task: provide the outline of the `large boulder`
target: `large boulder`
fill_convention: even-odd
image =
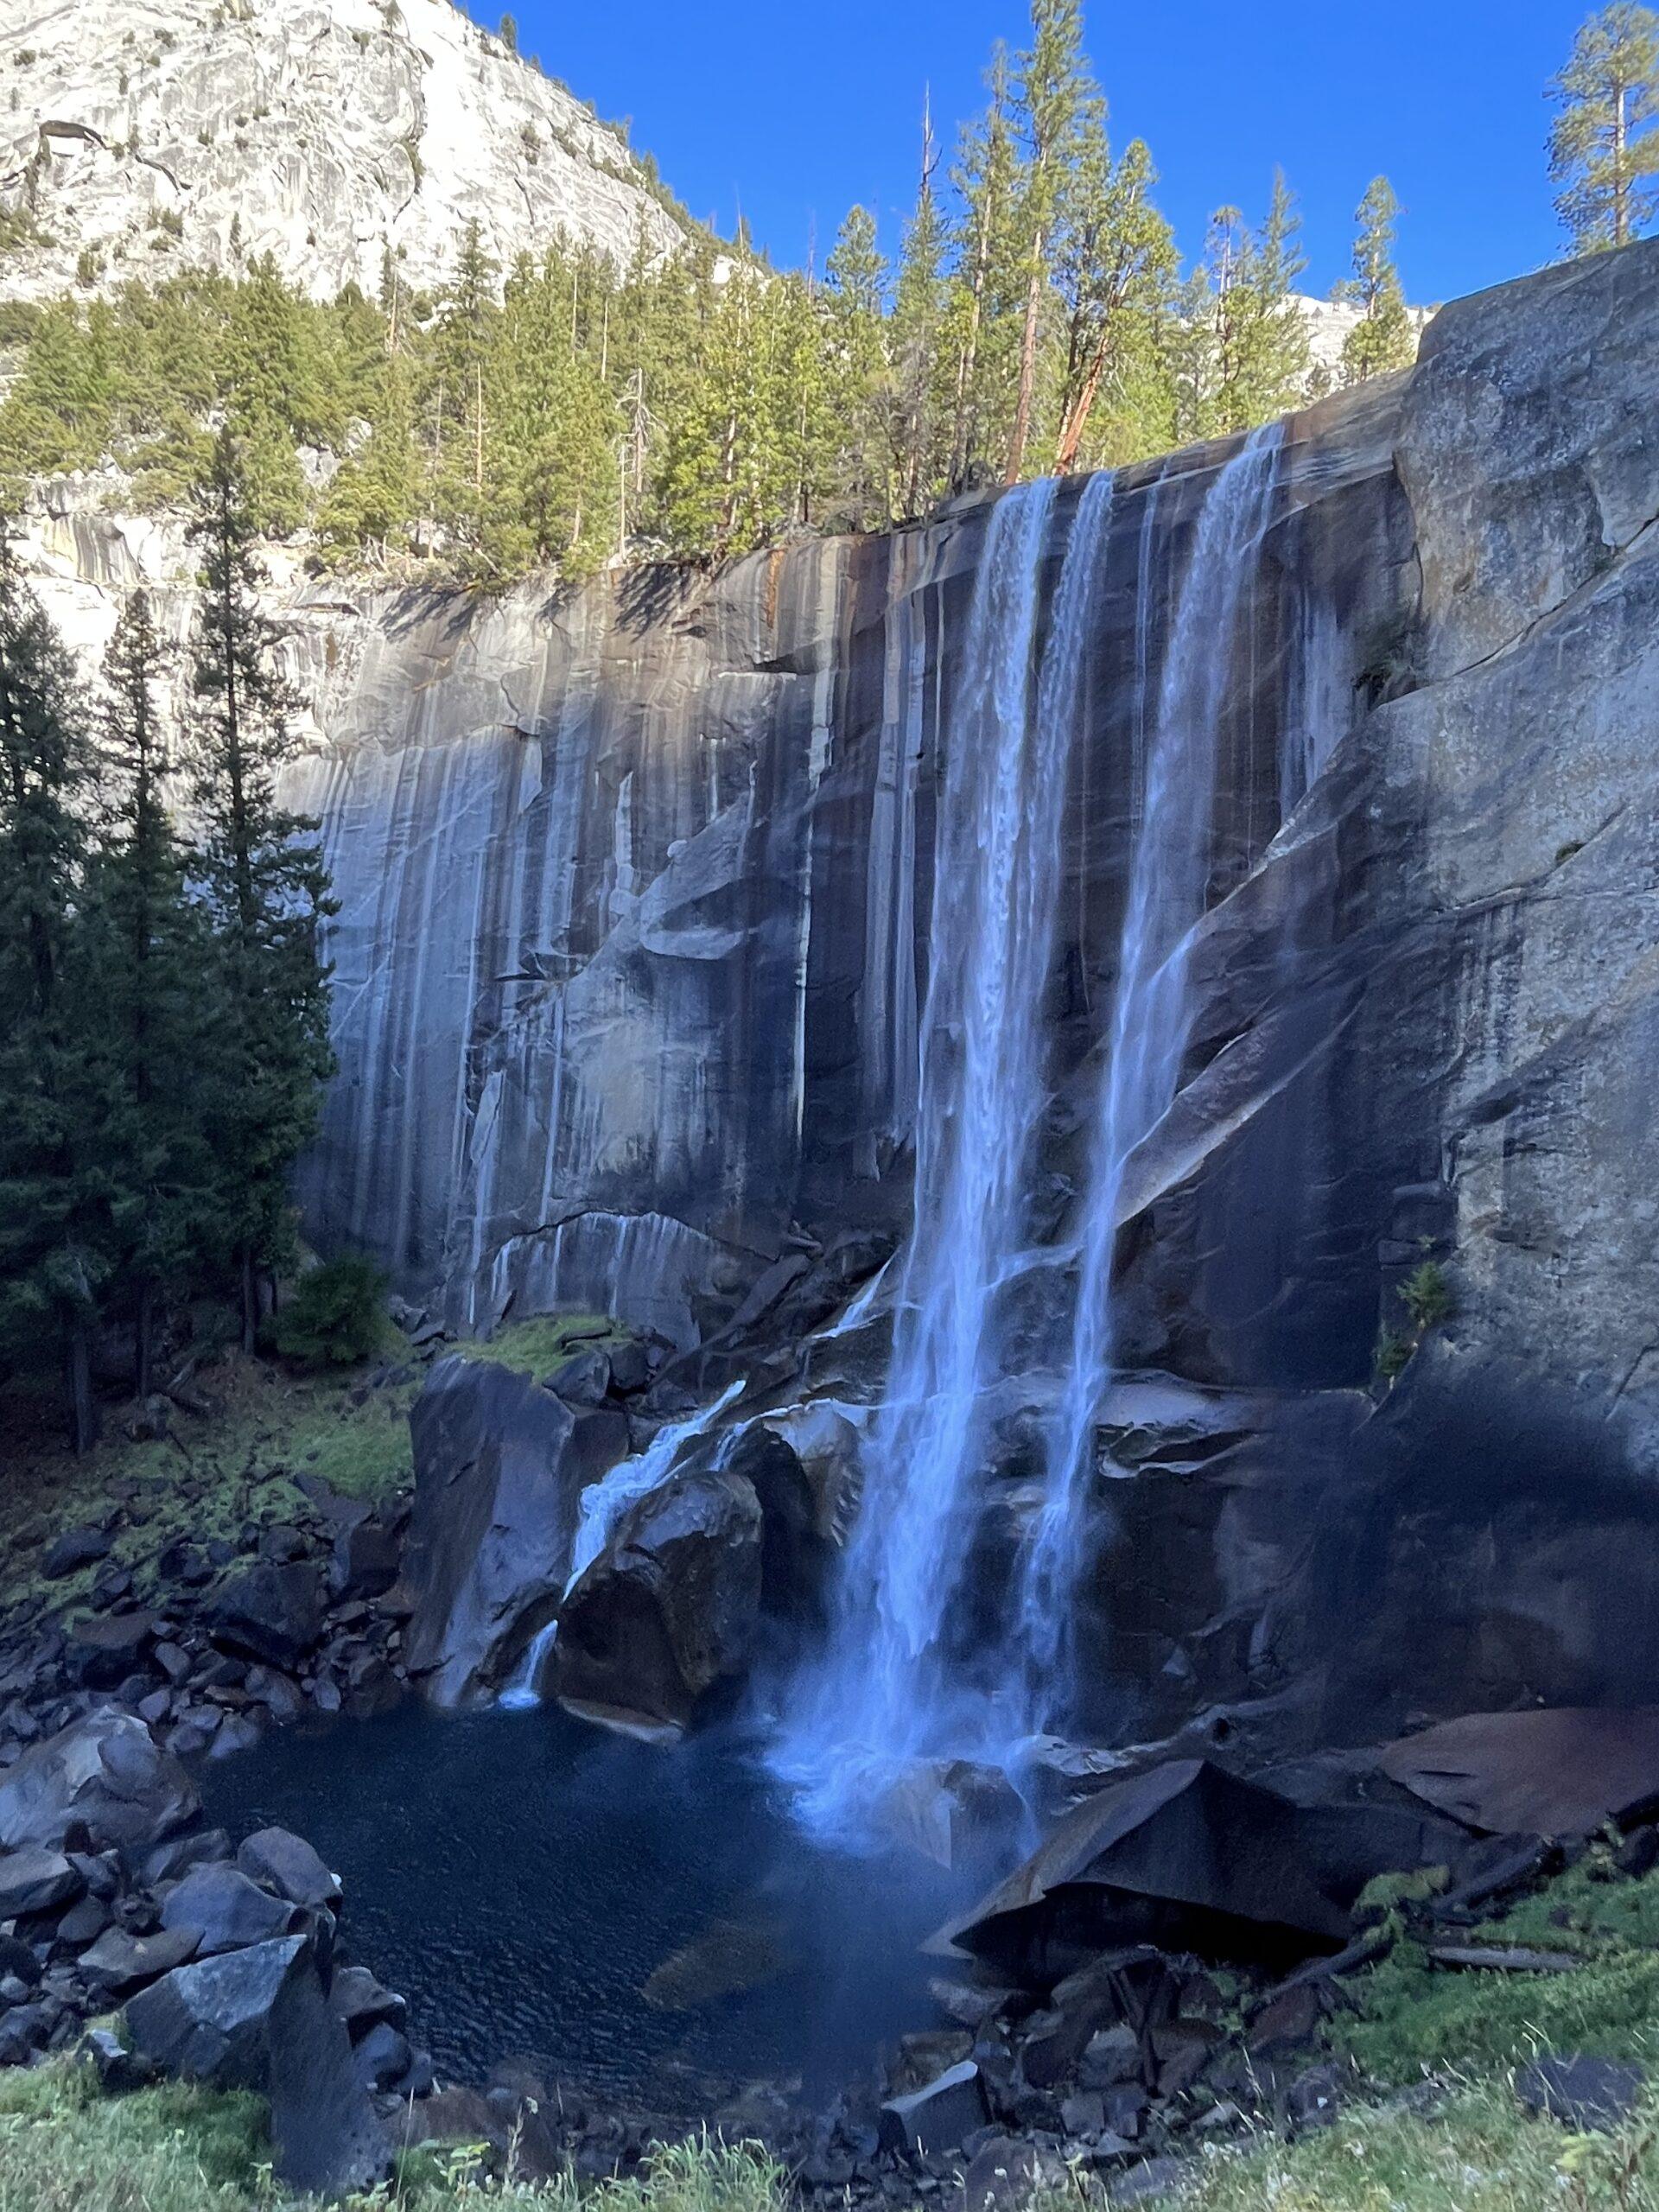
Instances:
[[[582,1492],[628,1452],[626,1419],[618,1408],[575,1408],[525,1375],[492,1362],[451,1357],[435,1365],[411,1414],[416,1482],[404,1578],[413,1608],[404,1641],[407,1663],[434,1702],[448,1707],[478,1702],[492,1694],[556,1608],[569,1572]]]
[[[294,1929],[299,1910],[287,1899],[271,1896],[236,1868],[221,1863],[193,1868],[167,1895],[162,1907],[162,1929],[193,1931],[199,1956],[254,1946],[288,1935]]]
[[[186,1825],[200,1809],[196,1790],[179,1762],[156,1745],[142,1719],[113,1708],[101,1707],[25,1753],[0,1779],[0,1847],[15,1851],[29,1846],[61,1850],[71,1830],[83,1826],[94,1850],[115,1847],[134,1851],[154,1844]]]
[[[1457,1821],[1497,1834],[1532,1834],[1560,1839],[1597,1832],[1609,1821],[1624,1822],[1659,1814],[1659,1707],[1605,1710],[1570,1707],[1470,1715],[1437,1726],[1390,1746],[1381,1755],[1380,1764],[1388,1777]]]
[[[270,2098],[275,2173],[290,2189],[332,2196],[371,2189],[389,2175],[391,2159],[366,2089],[356,2076],[346,2024],[327,1999],[308,1940],[295,1935],[179,1967],[130,2000],[125,2012],[132,2047],[166,2075],[219,2088],[253,2090]]]
[[[1344,1943],[1351,1931],[1350,1910],[1364,1884],[1376,1874],[1448,1862],[1468,1845],[1468,1832],[1389,1806],[1306,1807],[1200,1759],[1170,1761],[1103,1789],[1061,1821],[1040,1849],[938,1940],[935,1948],[959,1948],[1036,1986],[1047,1986],[1112,1947],[1143,1942],[1219,1959],[1278,1963]]]
[[[750,1657],[760,1613],[763,1566],[763,1516],[752,1484],[728,1469],[678,1471],[639,1498],[622,1515],[605,1548],[578,1579],[561,1607],[555,1652],[557,1693],[567,1707],[586,1717],[650,1733],[683,1730],[715,1686],[741,1676]]]
[[[321,1574],[315,1564],[303,1560],[281,1561],[266,1559],[227,1579],[210,1594],[205,1612],[210,1635],[219,1646],[288,1672],[298,1668],[316,1646],[324,1624],[326,1602]]]

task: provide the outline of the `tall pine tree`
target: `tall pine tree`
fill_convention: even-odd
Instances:
[[[321,1084],[333,1066],[327,1036],[327,978],[318,956],[319,922],[332,911],[315,821],[284,810],[276,798],[277,772],[294,752],[291,696],[275,664],[279,635],[257,603],[263,573],[256,556],[257,532],[241,455],[228,426],[218,435],[190,529],[202,556],[202,595],[194,641],[194,807],[200,840],[198,861],[215,934],[218,1044],[213,1076],[210,1132],[222,1174],[215,1201],[222,1245],[238,1278],[244,1348],[253,1348],[259,1316],[261,1278],[288,1259],[293,1238],[286,1184],[292,1162],[315,1130]]]
[[[1659,205],[1659,14],[1626,0],[1615,0],[1581,26],[1567,65],[1548,89],[1558,110],[1549,138],[1550,175],[1560,188],[1556,208],[1579,252],[1625,245],[1651,221]]]
[[[83,1452],[97,1440],[91,1344],[110,1260],[104,1237],[108,1184],[94,1126],[88,1011],[72,989],[79,912],[86,864],[86,799],[93,766],[85,715],[66,652],[22,575],[14,544],[0,540],[0,1345],[12,1362],[55,1356],[62,1362],[73,1445]]]

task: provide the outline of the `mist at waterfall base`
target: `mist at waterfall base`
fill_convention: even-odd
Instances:
[[[1051,479],[1011,491],[992,512],[968,623],[961,690],[939,739],[942,760],[917,1126],[913,1228],[900,1263],[887,1389],[865,1443],[863,1503],[846,1554],[828,1656],[788,1700],[774,1764],[813,1831],[856,1847],[886,1793],[918,1760],[969,1760],[1018,1777],[1032,1738],[1063,1722],[1069,1698],[1072,1596],[1097,1491],[1095,1423],[1114,1370],[1112,1267],[1127,1168],[1178,1096],[1191,1030],[1187,950],[1206,908],[1219,732],[1237,637],[1278,490],[1282,425],[1249,438],[1208,485],[1173,600],[1154,687],[1148,548],[1159,516],[1158,485],[1145,498],[1138,570],[1129,870],[1084,1190],[1068,1246],[1041,1248],[1035,1226],[1038,1143],[1053,1090],[1043,1013],[1065,882],[1064,817],[1080,729],[1092,624],[1114,510],[1114,479],[1096,474],[1084,488],[1067,537],[1046,639],[1038,640],[1056,486]],[[986,1504],[990,1396],[1027,1357],[1008,1343],[1005,1318],[1021,1276],[1058,1266],[1070,1273],[1072,1320],[1065,1366],[1048,1377],[1040,1501],[1024,1529],[1014,1615],[1001,1648],[967,1649],[958,1625]],[[1297,731],[1295,766],[1281,778],[1287,802],[1300,795],[1319,742]]]
[[[412,1705],[385,1719],[290,1728],[199,1775],[208,1817],[238,1838],[273,1821],[308,1836],[343,1881],[348,1951],[410,1999],[411,2037],[432,2051],[441,2078],[482,2082],[499,2060],[523,2057],[565,2096],[689,2117],[707,2116],[748,2082],[798,2083],[809,2100],[868,2077],[875,2051],[899,2033],[934,2024],[918,1944],[962,1901],[962,1885],[912,1854],[886,1863],[831,1853],[813,1843],[741,1738],[714,1732],[667,1750],[595,1732],[553,1708],[438,1716]]]

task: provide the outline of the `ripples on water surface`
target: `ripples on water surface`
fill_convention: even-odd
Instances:
[[[275,1731],[257,1750],[210,1768],[200,1777],[210,1818],[240,1836],[272,1821],[308,1835],[346,1885],[343,1935],[350,1954],[410,1999],[412,2036],[432,2050],[442,2076],[480,2082],[503,2056],[527,2056],[562,2083],[670,2110],[695,2112],[719,2101],[735,2080],[802,2076],[810,2090],[859,2077],[884,2039],[932,2020],[918,1943],[951,1909],[949,1878],[914,1859],[853,1859],[825,1854],[791,1823],[778,1790],[737,1741],[709,1736],[668,1751],[601,1735],[551,1710],[438,1717],[413,1707],[381,1720]]]

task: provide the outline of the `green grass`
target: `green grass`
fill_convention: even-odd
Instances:
[[[1567,2212],[1659,2212],[1659,2108],[1650,2102],[1618,2134],[1586,2138],[1521,2113],[1507,2081],[1488,2080],[1453,2087],[1433,2117],[1387,2107],[1355,2109],[1328,2130],[1288,2143],[1268,2139],[1254,2147],[1210,2150],[1195,2162],[1192,2183],[1174,2200],[1187,2212],[1539,2212],[1552,2205]]]
[[[61,2058],[33,2070],[0,2075],[0,2212],[265,2212],[285,2201],[270,2177],[262,2101],[173,2085],[120,2098],[105,2098],[89,2069]],[[353,2208],[373,2206],[384,2212],[487,2212],[492,2206],[535,2208],[537,2212],[785,2212],[780,2171],[758,2151],[696,2142],[660,2151],[640,2179],[580,2190],[568,2179],[537,2184],[481,2164],[478,2146],[409,2151],[399,2158],[396,2180],[372,2198],[350,2200]]]
[[[464,1357],[496,1363],[542,1376],[575,1352],[592,1348],[606,1349],[631,1341],[628,1329],[602,1314],[563,1313],[532,1318],[499,1329],[492,1338],[463,1340],[454,1347]]]
[[[1361,2010],[1338,2033],[1369,2076],[1384,2082],[1409,2082],[1427,2068],[1506,2067],[1544,2050],[1573,2051],[1653,2063],[1659,2060],[1659,1872],[1639,1881],[1600,1879],[1605,1856],[1599,1850],[1542,1891],[1474,1931],[1446,1930],[1444,1941],[1503,1943],[1574,1954],[1585,1962],[1573,1971],[1537,1975],[1434,1968],[1420,1943],[1403,1942],[1369,1974],[1349,1986]]]
[[[8,1480],[0,1497],[0,1605],[37,1616],[47,1610],[71,1615],[85,1602],[99,1568],[48,1582],[41,1573],[45,1549],[55,1534],[117,1510],[123,1516],[111,1556],[131,1571],[141,1597],[159,1587],[155,1561],[174,1538],[237,1540],[244,1527],[292,1521],[309,1510],[295,1477],[318,1476],[338,1491],[373,1501],[392,1494],[413,1479],[408,1418],[423,1370],[412,1366],[409,1379],[365,1390],[364,1370],[307,1376],[272,1362],[226,1351],[198,1370],[192,1382],[211,1409],[206,1415],[175,1411],[169,1440],[134,1442],[121,1433],[119,1409],[110,1408],[104,1439],[94,1452],[77,1460],[14,1395],[6,1427]]]

